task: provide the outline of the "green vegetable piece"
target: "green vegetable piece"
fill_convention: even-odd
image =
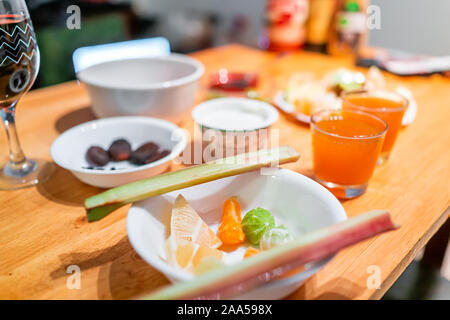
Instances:
[[[97,221],[119,208],[127,204],[176,190],[227,177],[237,175],[246,172],[275,164],[281,164],[289,162],[297,161],[300,156],[293,148],[286,146],[242,154],[223,159],[219,159],[201,165],[189,167],[184,169],[155,176],[114,188],[89,198],[85,200],[85,207],[87,211],[88,221]]]
[[[364,85],[361,83],[352,82],[354,83],[340,83],[339,85],[343,91],[344,91],[348,92],[355,91],[363,89],[363,88]]]
[[[289,242],[293,240],[293,237],[289,231],[284,225],[280,225],[280,226],[275,227],[265,232],[260,241],[260,246],[261,250],[267,250],[273,247]]]
[[[265,232],[271,229],[275,226],[275,222],[274,218],[270,212],[262,208],[257,208],[252,210],[247,213],[242,221],[242,227],[247,239],[250,243],[254,245],[258,245],[261,239]]]

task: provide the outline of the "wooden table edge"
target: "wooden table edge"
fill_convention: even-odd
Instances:
[[[380,289],[376,289],[373,293],[368,299],[371,300],[378,300],[382,298],[385,294],[392,286],[395,282],[402,274],[419,252],[429,241],[432,237],[448,219],[450,212],[450,207],[443,211],[443,212],[439,218],[432,226],[416,243],[411,250],[399,263],[391,272],[386,278],[381,285]]]

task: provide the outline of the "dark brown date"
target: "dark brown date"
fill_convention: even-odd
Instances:
[[[157,154],[159,147],[158,145],[152,142],[149,142],[139,147],[138,149],[131,153],[130,161],[133,163],[140,165],[149,163],[147,161],[151,158]]]
[[[143,165],[151,163],[161,159],[167,156],[171,153],[169,150],[159,150],[160,146],[153,142],[149,142],[142,145],[134,151],[132,151],[130,143],[125,139],[117,139],[112,143],[107,151],[98,146],[91,146],[86,153],[86,158],[90,166],[86,169],[92,169],[103,170],[103,167],[111,161],[125,161],[127,160],[137,165]],[[113,167],[109,170],[116,170],[117,168]]]
[[[159,152],[153,156],[151,158],[147,160],[146,164],[154,162],[163,158],[170,154],[171,152],[167,150],[162,150],[164,151]]]
[[[108,151],[110,156],[113,161],[124,161],[129,159],[131,155],[131,147],[130,143],[126,140],[124,139],[118,139],[111,144]]]
[[[86,154],[86,159],[88,163],[94,166],[103,166],[107,164],[110,160],[108,152],[102,148],[98,146],[93,146],[88,149],[88,150]]]

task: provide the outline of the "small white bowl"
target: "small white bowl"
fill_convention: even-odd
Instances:
[[[93,111],[99,118],[128,115],[141,115],[161,118],[174,122],[178,122],[182,120],[194,102],[199,79],[204,74],[204,66],[196,60],[187,56],[179,54],[172,54],[165,57],[139,58],[112,61],[94,65],[79,72],[77,76],[85,85],[91,99]]]
[[[203,128],[226,131],[250,131],[268,128],[277,121],[279,114],[277,110],[271,105],[265,102],[247,98],[217,98],[202,103],[196,106],[192,113],[193,119]]]
[[[316,229],[337,223],[347,219],[345,211],[339,201],[326,189],[314,181],[296,172],[285,169],[279,169],[272,175],[262,175],[260,171],[255,171],[202,184],[144,200],[136,203],[130,208],[127,218],[127,230],[130,243],[141,257],[173,282],[188,281],[193,279],[193,275],[170,265],[162,258],[165,257],[164,242],[170,232],[170,220],[172,206],[177,195],[182,194],[205,221],[214,230],[219,224],[221,219],[223,202],[231,196],[238,196],[243,216],[250,210],[259,207],[269,210],[275,217],[278,223],[282,223],[293,233],[298,235],[310,232]],[[275,280],[241,295],[236,299],[278,299],[286,296],[293,292],[309,277],[321,269],[333,257],[329,257],[318,261],[308,264],[305,271],[279,280]]]
[[[142,179],[164,172],[170,164],[172,159],[176,158],[186,147],[187,139],[184,131],[174,124],[164,120],[146,117],[133,117],[115,117],[91,121],[74,127],[61,134],[53,143],[50,151],[52,158],[56,164],[72,172],[78,179],[87,184],[103,188],[110,188]],[[112,142],[121,138],[128,140],[134,150],[144,143],[152,141],[158,144],[161,150],[168,150],[172,152],[162,159],[146,165],[138,166],[126,161],[108,163],[103,170],[93,169],[86,169],[90,166],[86,160],[86,153],[89,147],[96,145],[102,147],[107,150]],[[110,170],[113,166],[117,170]]]
[[[278,120],[279,113],[273,106],[265,102],[247,98],[217,98],[202,103],[195,107],[192,113],[193,118],[200,128],[202,136],[202,155],[205,162],[224,157],[270,148],[271,137],[269,127]]]

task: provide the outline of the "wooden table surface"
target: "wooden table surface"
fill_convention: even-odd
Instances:
[[[81,183],[66,170],[58,167],[53,177],[39,186],[17,191],[0,191],[0,299],[122,299],[146,292],[169,283],[165,277],[143,261],[132,248],[127,238],[125,219],[128,207],[120,209],[99,222],[87,223],[82,203],[85,198],[101,191]],[[310,279],[289,298],[296,299],[379,299],[448,217],[449,198],[450,128],[450,80],[440,76],[400,78],[386,74],[389,85],[403,84],[411,89],[418,103],[418,115],[415,121],[401,132],[389,162],[376,170],[366,193],[359,198],[342,202],[349,216],[373,209],[387,209],[392,213],[394,221],[402,226],[399,230],[366,241],[340,252],[334,260]],[[17,115],[18,130],[24,150],[30,157],[50,160],[49,151],[52,141],[70,127],[94,118],[89,108],[90,102],[85,90],[73,82],[31,92],[19,104]],[[340,67],[353,67],[350,58],[335,58],[322,55],[302,52],[288,55],[278,55],[235,45],[199,52],[193,55],[206,65],[206,73],[225,67],[232,70],[261,72],[263,86],[272,82],[275,78],[299,71],[312,71],[319,77],[328,71]],[[311,145],[309,129],[281,116],[274,128],[280,129],[281,144],[290,144],[302,154],[301,160],[286,167],[307,175],[311,174]],[[66,272],[69,265],[78,265],[81,270],[81,286],[79,290],[68,289],[66,283],[70,275]],[[378,267],[381,284],[379,290],[367,285],[376,275],[372,266]],[[7,159],[6,136],[2,132],[0,139],[2,161]],[[181,125],[192,131],[194,126],[189,114]],[[208,82],[204,76],[203,87]]]

